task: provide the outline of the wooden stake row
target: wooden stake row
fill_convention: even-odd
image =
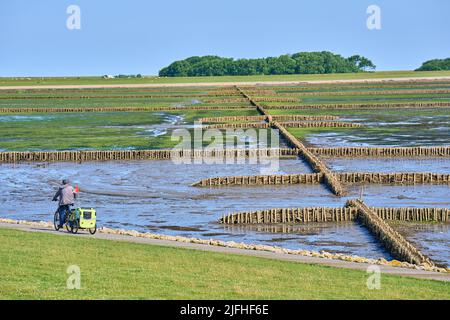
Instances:
[[[349,200],[346,205],[347,207],[356,208],[358,211],[358,220],[369,229],[382,245],[390,252],[392,256],[402,261],[406,261],[417,265],[434,266],[434,264],[430,259],[426,257],[414,246],[390,226],[381,218],[377,214],[374,210],[368,207],[363,201],[357,199],[355,200]]]
[[[303,208],[280,208],[254,211],[230,213],[221,217],[218,222],[225,224],[268,224],[289,223],[293,224],[313,222],[328,222],[353,221],[356,219],[358,210],[354,207],[333,208],[327,207],[307,207]],[[450,222],[450,209],[442,208],[386,208],[370,207],[382,220],[417,222]]]
[[[126,160],[167,160],[183,158],[211,158],[221,157],[232,158],[255,157],[292,156],[298,156],[298,150],[290,149],[283,149],[267,148],[265,149],[206,149],[202,150],[188,149],[172,149],[150,150],[139,150],[85,151],[65,151],[43,152],[0,152],[0,163],[40,162],[72,162],[95,161]]]
[[[357,157],[450,157],[450,146],[433,146],[431,147],[397,147],[387,148],[365,147],[349,147],[327,148],[308,148],[309,151],[316,155],[332,157],[348,157],[352,158]]]
[[[450,107],[450,102],[431,102],[427,103],[423,102],[412,102],[406,103],[385,103],[349,104],[327,104],[289,105],[265,106],[266,109],[296,109],[300,110],[311,109],[371,109],[382,109],[405,108],[405,109],[412,108],[446,108]]]

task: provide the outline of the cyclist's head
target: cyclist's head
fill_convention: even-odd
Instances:
[[[65,179],[63,179],[62,182],[63,185],[69,184],[69,180]]]

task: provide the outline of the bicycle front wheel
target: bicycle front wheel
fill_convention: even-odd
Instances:
[[[57,210],[54,215],[54,227],[56,231],[59,231],[60,227],[60,218],[59,213]]]

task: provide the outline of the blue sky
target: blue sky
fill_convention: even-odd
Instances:
[[[195,55],[206,55],[210,54],[238,58],[274,56],[302,51],[318,51],[327,50],[347,56],[361,54],[371,59],[378,66],[377,70],[407,70],[419,67],[422,62],[434,58],[450,58],[450,0],[417,1],[413,0],[279,0],[275,1],[257,0],[166,0],[162,1],[142,0],[113,1],[99,0],[42,0],[38,1],[18,0],[0,0],[0,76],[53,76],[119,74],[157,74],[158,70],[174,61]],[[382,30],[368,30],[366,26],[366,9],[373,3],[381,8]],[[66,29],[67,7],[72,4],[78,5],[81,10],[81,30]]]

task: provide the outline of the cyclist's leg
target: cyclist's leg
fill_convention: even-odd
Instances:
[[[73,222],[69,221],[70,214],[71,212],[70,207],[68,204],[66,207],[66,219],[68,220],[68,224],[71,228],[72,227],[72,223]]]
[[[64,224],[66,220],[66,216],[68,208],[68,206],[64,205],[60,205],[59,210],[60,222],[60,226],[61,228]]]

